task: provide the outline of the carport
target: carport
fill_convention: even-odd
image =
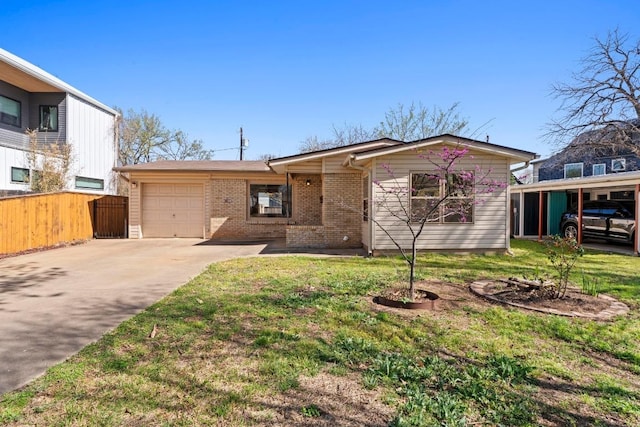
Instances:
[[[624,202],[634,208],[635,222],[635,229],[638,230],[640,205],[640,171],[620,173],[579,178],[546,181],[528,184],[510,186],[511,200],[511,234],[515,237],[524,238],[537,237],[539,241],[545,236],[560,234],[559,224],[562,213],[572,206],[577,207],[579,214],[578,221],[582,225],[582,202],[589,200],[612,200]],[[636,231],[633,246],[633,252],[637,257],[640,237]],[[578,227],[578,241],[582,244],[582,227]]]

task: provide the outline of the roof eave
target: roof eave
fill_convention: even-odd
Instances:
[[[401,146],[394,146],[371,150],[359,153],[355,153],[351,156],[352,162],[358,164],[379,156],[393,154],[439,144],[459,145],[475,149],[476,150],[499,155],[511,159],[514,163],[530,161],[539,157],[539,155],[535,153],[495,145],[485,146],[485,143],[464,138],[459,138],[452,136],[447,135],[440,137],[436,137],[405,144]]]
[[[269,166],[277,168],[293,163],[321,159],[326,157],[339,155],[342,154],[349,154],[355,150],[369,145],[374,146],[392,146],[402,144],[402,142],[386,138],[378,140],[368,141],[361,143],[343,146],[334,148],[289,156],[278,159],[273,159],[268,162]]]
[[[0,48],[0,61],[4,62],[16,69],[49,85],[63,92],[71,94],[115,116],[119,115],[117,111],[82,92],[40,68],[13,54],[5,50]]]

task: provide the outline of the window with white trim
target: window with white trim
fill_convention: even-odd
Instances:
[[[600,163],[602,164],[594,164],[592,167],[592,174],[593,176],[604,175],[606,174],[606,164],[604,163]]]
[[[426,218],[426,222],[435,223],[473,223],[474,192],[473,173],[448,173],[444,178],[432,173],[412,173],[410,178],[411,184],[410,210],[413,221],[420,221]]]
[[[564,177],[565,179],[570,178],[578,178],[583,177],[583,163],[581,162],[579,163],[573,163],[565,164],[564,167]]]
[[[626,159],[624,158],[620,158],[618,159],[613,159],[612,162],[611,170],[615,172],[621,172],[626,170]]]

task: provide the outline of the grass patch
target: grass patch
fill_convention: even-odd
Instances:
[[[351,258],[271,257],[234,260],[210,266],[204,273],[55,368],[23,389],[0,397],[0,423],[8,425],[373,425],[416,426],[511,425],[636,425],[640,423],[640,292],[640,259],[588,251],[578,262],[572,282],[579,283],[585,273],[598,282],[598,292],[613,295],[635,308],[628,316],[605,323],[543,315],[490,304],[470,294],[439,312],[426,312],[418,316],[375,307],[370,300],[381,289],[402,279],[406,266],[399,258]],[[466,284],[474,279],[512,276],[539,277],[550,274],[543,247],[535,242],[513,241],[513,256],[451,255],[430,254],[420,255],[418,277],[448,280],[464,294]],[[148,337],[155,325],[157,334]]]

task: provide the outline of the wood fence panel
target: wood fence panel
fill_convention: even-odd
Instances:
[[[127,197],[110,196],[65,192],[59,193],[19,196],[0,199],[0,255],[14,253],[37,248],[56,246],[62,244],[91,239],[97,234],[96,224],[100,224],[100,228],[109,230],[108,235],[103,237],[125,237]],[[102,203],[103,198],[108,205],[115,204],[125,209],[120,211],[101,210],[99,223],[94,216],[94,206],[98,203]]]

